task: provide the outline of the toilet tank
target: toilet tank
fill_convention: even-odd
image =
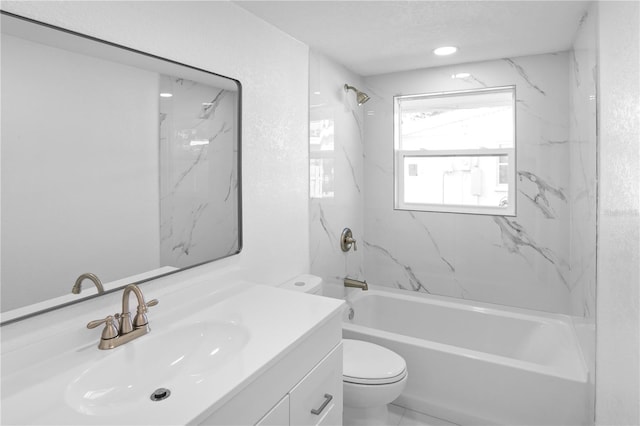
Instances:
[[[279,285],[279,287],[290,290],[303,292],[313,294],[322,295],[322,284],[323,280],[320,277],[308,274],[302,274],[294,278]]]

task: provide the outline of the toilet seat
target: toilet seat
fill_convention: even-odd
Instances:
[[[378,385],[395,383],[404,379],[407,374],[405,360],[400,356],[394,352],[381,346],[368,342],[357,340],[347,339],[343,339],[343,381],[349,383],[365,385]]]

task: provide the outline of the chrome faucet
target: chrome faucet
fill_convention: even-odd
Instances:
[[[72,288],[72,294],[80,294],[81,290],[81,283],[86,279],[92,281],[97,288],[99,294],[104,293],[104,289],[102,284],[99,278],[95,274],[91,273],[84,273],[78,277],[75,283]]]
[[[366,279],[365,281],[361,281],[345,277],[344,280],[344,286],[346,287],[359,288],[363,290],[363,291],[367,291],[368,289],[368,284],[366,283]]]
[[[154,299],[148,302],[145,302],[142,292],[136,284],[130,284],[125,287],[122,300],[122,313],[108,316],[104,319],[92,321],[87,324],[87,328],[91,329],[96,327],[101,324],[105,324],[98,347],[100,349],[113,349],[139,337],[151,331],[148,322],[146,314],[149,307],[154,306],[158,304],[158,300]],[[129,300],[132,290],[136,296],[138,304],[137,308],[137,312],[132,322],[129,307]]]

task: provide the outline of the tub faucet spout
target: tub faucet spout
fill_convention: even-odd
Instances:
[[[368,285],[366,282],[366,280],[362,281],[356,280],[351,278],[345,277],[344,280],[344,286],[346,287],[359,288],[363,290],[364,291],[368,290]]]

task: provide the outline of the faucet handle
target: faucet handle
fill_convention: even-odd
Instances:
[[[147,312],[148,308],[156,305],[159,303],[157,299],[153,299],[148,302],[138,305],[136,314],[133,320],[133,327],[136,328],[142,327],[148,324],[147,318],[145,314]]]
[[[118,328],[116,324],[116,317],[110,315],[105,318],[100,320],[95,320],[88,323],[86,327],[89,329],[92,329],[104,323],[105,327],[102,332],[101,339],[106,340],[111,339],[117,337],[119,333]]]
[[[341,234],[340,241],[340,245],[343,252],[347,252],[353,247],[354,251],[358,250],[357,249],[356,241],[353,237],[352,231],[348,228],[344,228]]]

